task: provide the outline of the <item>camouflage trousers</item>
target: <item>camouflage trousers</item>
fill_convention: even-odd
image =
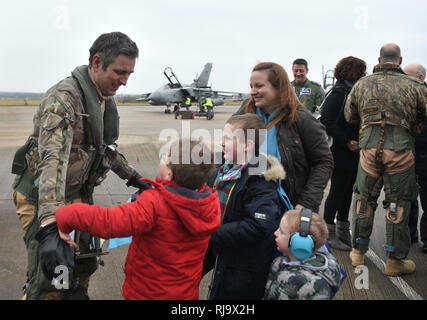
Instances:
[[[85,300],[89,299],[88,293],[89,279],[92,274],[96,271],[98,264],[96,257],[77,260],[75,262],[74,278],[79,278],[79,282],[74,288],[58,290],[52,285],[51,281],[47,279],[42,271],[39,261],[39,242],[34,238],[39,228],[40,224],[36,212],[36,207],[27,202],[24,197],[17,196],[14,200],[18,212],[25,208],[27,213],[33,206],[33,218],[26,231],[24,237],[27,253],[27,280],[25,285],[26,299],[29,300]],[[81,233],[79,243],[80,252],[85,253],[89,252],[89,240],[90,234],[86,233]]]
[[[372,231],[377,200],[384,185],[385,199],[383,203],[386,210],[386,243],[383,247],[387,252],[389,258],[401,260],[407,257],[411,244],[408,224],[409,220],[411,202],[416,199],[417,193],[415,170],[413,166],[402,172],[394,174],[390,174],[384,173],[376,178],[368,174],[359,163],[357,176],[354,188],[354,194],[352,212],[352,246],[360,251],[364,253],[368,250],[370,238]],[[393,214],[393,209],[397,213]]]

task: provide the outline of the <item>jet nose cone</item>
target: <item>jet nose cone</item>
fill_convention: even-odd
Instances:
[[[160,93],[158,92],[154,92],[147,98],[149,99],[149,103],[153,105],[160,104],[161,104],[162,100],[162,97]]]

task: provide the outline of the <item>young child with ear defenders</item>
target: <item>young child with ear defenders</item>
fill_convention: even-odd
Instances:
[[[278,250],[284,254],[276,259],[272,263],[267,283],[264,299],[273,300],[331,300],[340,287],[341,281],[340,265],[334,256],[328,252],[324,245],[328,237],[328,231],[325,221],[317,213],[313,213],[308,209],[292,210],[285,213],[281,220],[279,228],[275,231],[276,243]],[[306,236],[301,228],[308,231]]]

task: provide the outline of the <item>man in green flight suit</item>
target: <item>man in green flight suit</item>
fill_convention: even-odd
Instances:
[[[55,216],[57,209],[69,203],[82,202],[93,204],[93,188],[101,183],[110,169],[123,179],[128,180],[127,185],[142,188],[148,188],[145,182],[140,181],[141,176],[128,163],[123,155],[118,152],[115,142],[119,135],[119,116],[113,97],[120,86],[125,85],[134,68],[139,51],[135,43],[125,33],[113,32],[100,35],[90,49],[89,65],[85,65],[75,68],[71,75],[56,84],[46,92],[34,117],[34,130],[23,147],[19,148],[15,155],[12,167],[12,173],[16,174],[13,197],[17,212],[25,232],[24,239],[28,255],[27,278],[24,297],[28,299],[88,299],[89,276],[94,273],[99,263],[94,256],[75,260],[74,251],[60,238]],[[86,254],[91,252],[91,235],[81,232],[78,243],[80,253]],[[62,283],[57,279],[62,276]]]
[[[301,59],[296,59],[293,63],[292,69],[295,80],[291,82],[297,96],[307,109],[309,109],[312,113],[316,111],[316,106],[320,106],[324,99],[325,93],[323,89],[319,83],[311,81],[307,78],[308,68],[308,64],[306,60],[299,58]]]
[[[414,161],[414,135],[426,121],[425,98],[427,89],[413,78],[405,75],[400,67],[402,60],[399,47],[395,44],[390,43],[383,46],[380,51],[379,64],[374,67],[373,74],[360,79],[353,87],[348,97],[344,111],[346,120],[361,127],[362,131],[359,143],[360,151],[360,160],[354,190],[352,229],[352,250],[350,257],[353,266],[364,265],[364,255],[369,248],[370,235],[372,231],[377,200],[384,184],[385,199],[383,205],[386,212],[386,243],[384,247],[387,253],[387,259],[384,273],[389,276],[397,276],[413,272],[416,266],[412,260],[406,259],[411,245],[408,225],[411,203],[417,196],[417,192]]]

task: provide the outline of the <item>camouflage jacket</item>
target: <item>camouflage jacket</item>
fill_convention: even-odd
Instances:
[[[298,98],[304,105],[308,109],[312,112],[312,113],[316,111],[316,107],[321,105],[325,97],[325,93],[323,89],[319,83],[312,81],[307,79],[303,84],[296,84],[295,80],[291,82],[292,85]]]
[[[404,74],[399,65],[391,63],[383,63],[374,67],[374,73],[359,80],[354,86],[348,97],[344,111],[346,121],[353,124],[359,125],[363,130],[371,124],[380,122],[383,114],[385,117],[386,122],[403,127],[411,134],[419,131],[421,124],[426,121],[426,113],[425,104],[426,88],[415,79]]]
[[[95,86],[88,75],[88,66],[80,66],[73,71],[71,76],[61,81],[47,91],[33,120],[34,124],[34,130],[30,138],[33,142],[33,148],[26,153],[27,166],[38,182],[38,216],[40,221],[49,216],[55,215],[58,208],[71,201],[82,196],[82,191],[87,185],[92,166],[98,153],[106,151],[100,164],[92,186],[99,184],[105,177],[107,172],[110,168],[123,179],[129,179],[135,171],[121,154],[116,151],[115,142],[118,137],[119,119],[116,106],[112,97],[107,100],[104,115],[102,115],[100,103]],[[110,148],[105,148],[106,144],[115,146]],[[104,131],[104,127],[109,129]]]
[[[288,258],[283,256],[277,258],[273,261],[268,278],[264,299],[269,300],[331,300],[339,288],[341,279],[340,267],[335,257],[327,251],[317,251],[313,256],[305,260],[296,262],[290,262]]]

